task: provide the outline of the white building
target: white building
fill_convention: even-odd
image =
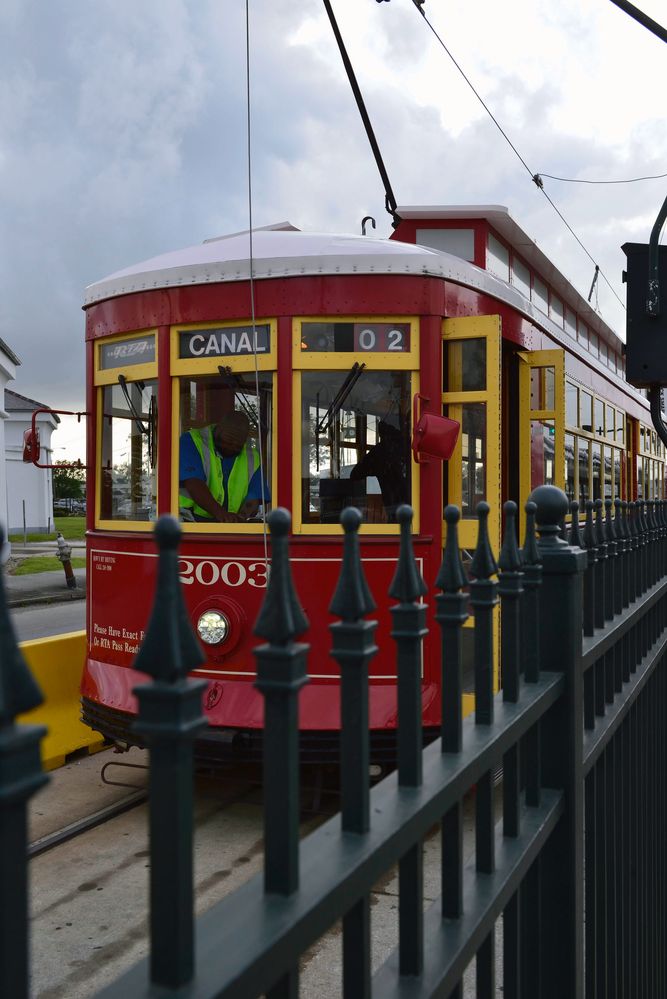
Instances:
[[[33,412],[47,407],[41,403],[8,389],[0,381],[0,387],[4,389],[4,417],[0,422],[0,433],[4,439],[4,446],[0,446],[0,455],[4,456],[2,472],[2,491],[0,495],[4,498],[4,512],[0,511],[0,518],[8,527],[9,534],[23,534],[24,526],[27,533],[53,532],[53,498],[52,473],[50,469],[40,468],[30,462],[23,462],[24,442],[24,433],[32,428]],[[40,464],[51,464],[53,460],[51,437],[60,420],[53,413],[40,413],[36,420],[40,441]],[[2,371],[2,357],[0,353],[0,379]]]
[[[8,520],[8,496],[5,455],[5,424],[7,417],[7,413],[4,407],[5,388],[8,382],[15,379],[17,366],[21,363],[19,359],[1,338],[0,340],[0,524],[3,528],[7,526]]]

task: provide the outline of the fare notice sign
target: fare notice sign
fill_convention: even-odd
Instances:
[[[193,330],[179,330],[179,359],[237,356],[268,353],[270,349],[270,324],[257,324],[253,330],[252,325],[217,327]]]

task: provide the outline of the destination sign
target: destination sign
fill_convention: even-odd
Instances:
[[[268,353],[270,349],[270,324],[261,324],[254,327],[251,325],[192,330],[179,330],[179,358],[196,358],[236,356]]]
[[[138,337],[101,344],[99,354],[99,366],[102,371],[115,368],[155,362],[155,337],[153,333],[142,337]]]
[[[408,352],[410,348],[410,323],[399,323],[367,322],[363,323],[341,322],[302,322],[301,327],[301,351],[346,353],[357,352]]]

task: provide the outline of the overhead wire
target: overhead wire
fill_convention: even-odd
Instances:
[[[575,183],[597,185],[601,185],[610,184],[615,185],[626,184],[659,179],[663,179],[667,177],[667,173],[656,175],[614,180],[596,180],[577,178],[567,178],[548,174],[540,171],[537,176],[567,183]]]
[[[522,155],[471,81],[427,16],[419,0],[412,0],[413,5],[429,28],[436,39],[496,126],[535,184],[547,200],[580,247],[598,270],[610,290],[625,311],[625,304],[619,296],[595,259],[545,190],[542,181],[542,176],[531,169]]]
[[[264,474],[264,462],[262,438],[261,401],[260,393],[258,364],[254,276],[253,217],[252,186],[251,125],[250,55],[250,37],[249,0],[245,0],[246,40],[246,95],[247,117],[247,177],[249,233],[249,263],[250,297],[255,383],[257,406],[257,434],[260,463],[260,488],[262,515],[264,558],[266,572],[268,577],[268,548],[266,502]]]

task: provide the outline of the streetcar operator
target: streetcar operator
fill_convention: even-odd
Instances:
[[[206,427],[191,429],[181,435],[179,449],[179,504],[181,519],[189,521],[230,523],[247,521],[255,516],[262,501],[266,504],[270,501],[269,489],[261,471],[259,452],[249,438],[250,422],[242,411],[234,410],[224,414],[217,423]]]
[[[389,522],[395,522],[397,508],[404,503],[409,502],[407,446],[407,442],[401,430],[381,419],[378,424],[378,441],[350,471],[350,480],[357,481],[372,476],[377,478],[380,488],[383,503]]]

